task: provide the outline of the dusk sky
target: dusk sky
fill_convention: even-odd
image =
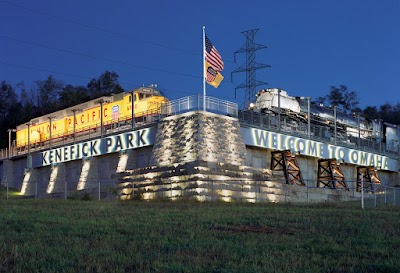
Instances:
[[[233,62],[235,52],[246,44],[242,31],[257,29],[256,42],[269,47],[257,52],[257,62],[271,65],[271,69],[257,71],[257,80],[268,82],[268,88],[280,87],[293,96],[309,96],[314,99],[327,94],[331,85],[345,85],[359,94],[361,108],[370,105],[379,106],[387,102],[394,104],[400,102],[399,88],[400,70],[400,0],[364,1],[346,0],[324,1],[311,0],[299,1],[292,0],[274,1],[180,1],[176,0],[136,1],[100,1],[0,0],[0,80],[5,80],[13,85],[23,80],[28,88],[37,80],[44,80],[51,74],[65,83],[86,86],[90,79],[99,77],[106,70],[118,72],[123,89],[129,90],[143,85],[156,84],[170,100],[202,93],[203,58],[202,53],[202,25],[206,27],[207,35],[221,54],[225,64],[224,79],[219,88],[207,87],[207,95],[240,103],[243,97],[244,89],[240,90],[235,100],[235,86],[245,81],[245,73],[235,74],[231,83],[231,71],[245,63],[245,54],[237,54],[237,64]]]

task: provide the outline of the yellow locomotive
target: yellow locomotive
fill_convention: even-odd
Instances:
[[[17,126],[16,139],[16,148],[21,148],[31,145],[40,145],[51,139],[54,143],[72,136],[81,135],[87,132],[100,130],[101,124],[106,128],[123,124],[130,125],[132,120],[132,106],[134,103],[134,115],[135,119],[145,118],[149,119],[159,114],[164,103],[168,102],[168,99],[163,96],[160,91],[150,87],[141,87],[132,91],[99,98],[62,110],[40,117],[33,119],[28,123]],[[134,100],[132,103],[132,94],[134,94]]]

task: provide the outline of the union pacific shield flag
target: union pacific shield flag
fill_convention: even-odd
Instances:
[[[218,87],[224,77],[219,73],[224,69],[224,64],[221,56],[217,50],[210,41],[206,35],[205,37],[205,53],[204,51],[205,57],[205,68],[204,68],[206,72],[206,82],[216,88]]]
[[[112,119],[118,119],[119,117],[119,107],[120,106],[116,105],[112,107]]]

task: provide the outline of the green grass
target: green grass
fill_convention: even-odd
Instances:
[[[357,204],[318,204],[309,206],[284,204],[199,203],[192,201],[174,202],[162,201],[150,202],[132,201],[118,202],[114,201],[42,200],[13,199],[8,201],[0,199],[0,272],[400,272],[400,208],[371,209],[362,211]]]

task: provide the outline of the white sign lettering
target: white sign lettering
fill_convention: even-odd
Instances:
[[[290,150],[293,152],[299,152],[303,155],[320,158],[335,158],[354,165],[373,166],[378,167],[384,170],[398,171],[398,165],[397,160],[381,155],[353,149],[324,143],[307,139],[282,134],[254,128],[246,128],[242,127],[241,131],[243,139],[246,145],[256,146],[265,148],[281,150]]]
[[[154,142],[155,128],[148,128],[130,132],[89,141],[49,150],[34,155],[34,167],[44,166],[69,161],[111,153],[117,152],[121,150],[134,149],[150,145]]]

